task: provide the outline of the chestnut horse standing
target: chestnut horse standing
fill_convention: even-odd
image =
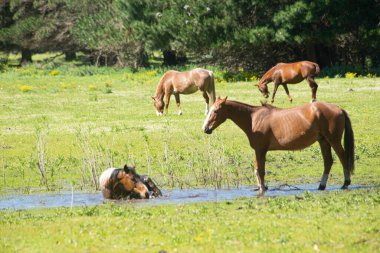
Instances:
[[[244,131],[248,138],[251,146],[254,149],[256,157],[256,166],[255,170],[258,183],[259,193],[261,196],[266,189],[264,182],[266,153],[271,150],[300,150],[309,146],[318,141],[322,152],[324,163],[324,172],[319,186],[319,190],[324,190],[326,186],[327,181],[333,162],[331,148],[333,148],[338,156],[343,167],[345,180],[342,188],[346,188],[351,182],[350,177],[353,173],[354,169],[354,137],[351,122],[346,112],[335,105],[319,102],[311,103],[288,109],[282,109],[273,107],[269,105],[257,106],[253,106],[235,101],[227,101],[227,98],[223,99],[218,98],[211,108],[203,125],[203,129],[205,133],[209,134],[227,119],[231,119],[236,124]],[[344,149],[341,142],[344,131]]]
[[[320,71],[319,65],[316,63],[308,61],[299,61],[301,62],[289,63],[279,63],[264,74],[262,78],[259,81],[258,87],[260,91],[264,96],[264,97],[268,98],[269,94],[267,84],[273,81],[274,83],[274,88],[271,102],[273,103],[276,92],[279,85],[283,85],[289,100],[292,102],[292,97],[290,96],[287,84],[295,84],[300,82],[305,79],[306,79],[309,85],[312,90],[312,102],[316,101],[316,94],[318,86],[314,79],[316,75],[318,75]]]
[[[167,113],[171,94],[174,94],[176,101],[178,109],[178,114],[181,115],[182,111],[180,105],[180,98],[179,94],[191,94],[199,90],[201,91],[204,98],[206,102],[206,113],[207,115],[210,98],[212,105],[215,101],[215,88],[213,72],[205,69],[197,68],[190,71],[184,72],[180,72],[172,70],[167,71],[160,80],[156,90],[155,96],[152,96],[156,110],[156,115],[163,115],[165,107],[165,113]],[[163,101],[165,96],[165,102]]]

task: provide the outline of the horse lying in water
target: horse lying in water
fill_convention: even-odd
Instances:
[[[331,149],[334,149],[343,167],[344,176],[345,180],[342,188],[347,188],[351,182],[350,178],[354,170],[354,135],[350,119],[346,111],[333,104],[318,102],[311,103],[292,108],[284,109],[277,108],[269,105],[257,106],[253,106],[235,101],[227,101],[227,98],[223,99],[218,98],[212,107],[204,122],[203,129],[205,133],[210,134],[221,124],[227,120],[225,119],[230,119],[244,131],[256,156],[256,164],[255,169],[259,190],[259,195],[262,195],[267,188],[264,183],[266,155],[269,150],[300,150],[309,146],[318,141],[322,152],[324,164],[324,170],[321,181],[319,186],[319,190],[324,190],[326,186],[327,181],[333,162]],[[344,149],[341,142],[344,131]]]
[[[125,165],[123,169],[110,168],[104,171],[101,175],[99,179],[100,186],[104,199],[131,199],[135,198],[140,199],[147,199],[152,197],[158,197],[163,195],[152,179],[145,175],[141,175],[137,174],[134,167],[129,167]]]
[[[303,80],[306,79],[309,85],[312,90],[312,101],[316,101],[316,94],[318,86],[314,79],[316,75],[318,75],[320,71],[319,65],[316,63],[308,61],[299,61],[301,62],[289,63],[279,63],[266,72],[263,76],[259,81],[258,88],[265,98],[269,98],[269,93],[268,89],[267,84],[273,81],[274,83],[274,88],[271,102],[274,103],[274,98],[279,85],[283,85],[284,88],[290,102],[292,102],[292,98],[290,94],[288,89],[287,84],[294,84],[299,83]]]

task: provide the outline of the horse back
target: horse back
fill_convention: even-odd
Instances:
[[[270,113],[266,113],[265,118],[260,121],[265,122],[267,129],[261,129],[262,132],[266,133],[266,137],[268,139],[269,150],[299,150],[309,146],[318,140],[321,136],[332,135],[338,129],[342,129],[342,122],[344,125],[344,119],[341,121],[343,115],[341,109],[334,105],[326,103],[315,102],[296,107],[284,109],[274,108],[270,110]]]

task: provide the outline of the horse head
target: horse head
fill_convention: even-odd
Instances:
[[[162,97],[160,100],[160,98],[156,96],[152,96],[151,98],[152,98],[154,102],[154,106],[156,109],[156,114],[157,116],[161,116],[163,115],[165,103],[164,102]]]
[[[151,178],[146,175],[140,175],[140,178],[142,181],[146,186],[151,193],[152,191],[152,196],[155,197],[160,197],[162,196],[162,192],[161,191],[154,182]]]
[[[260,79],[259,84],[256,85],[261,93],[265,98],[268,98],[269,97],[269,93],[267,85],[267,82],[265,81],[261,81]]]
[[[227,119],[226,115],[225,114],[225,108],[224,106],[227,100],[227,96],[223,99],[222,100],[219,96],[217,99],[210,109],[210,110],[207,115],[202,128],[205,133],[207,134],[211,134],[214,129],[215,129]]]
[[[139,176],[136,172],[134,167],[129,167],[125,165],[122,172],[117,175],[119,181],[118,181],[130,195],[133,198],[142,198],[140,199],[148,198],[150,197],[148,188],[145,185],[141,180]]]

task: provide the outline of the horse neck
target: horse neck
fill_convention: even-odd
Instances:
[[[265,73],[261,79],[259,81],[260,86],[261,84],[265,85],[269,82],[272,81],[272,75],[276,68],[276,66],[273,67]]]
[[[163,100],[164,94],[165,94],[164,87],[164,82],[165,84],[164,80],[165,74],[164,77],[161,78],[158,85],[157,84],[156,93],[155,95],[158,99]]]
[[[226,116],[229,120],[230,119],[244,131],[247,135],[251,132],[252,128],[252,114],[257,108],[257,107],[234,101],[226,101]]]

